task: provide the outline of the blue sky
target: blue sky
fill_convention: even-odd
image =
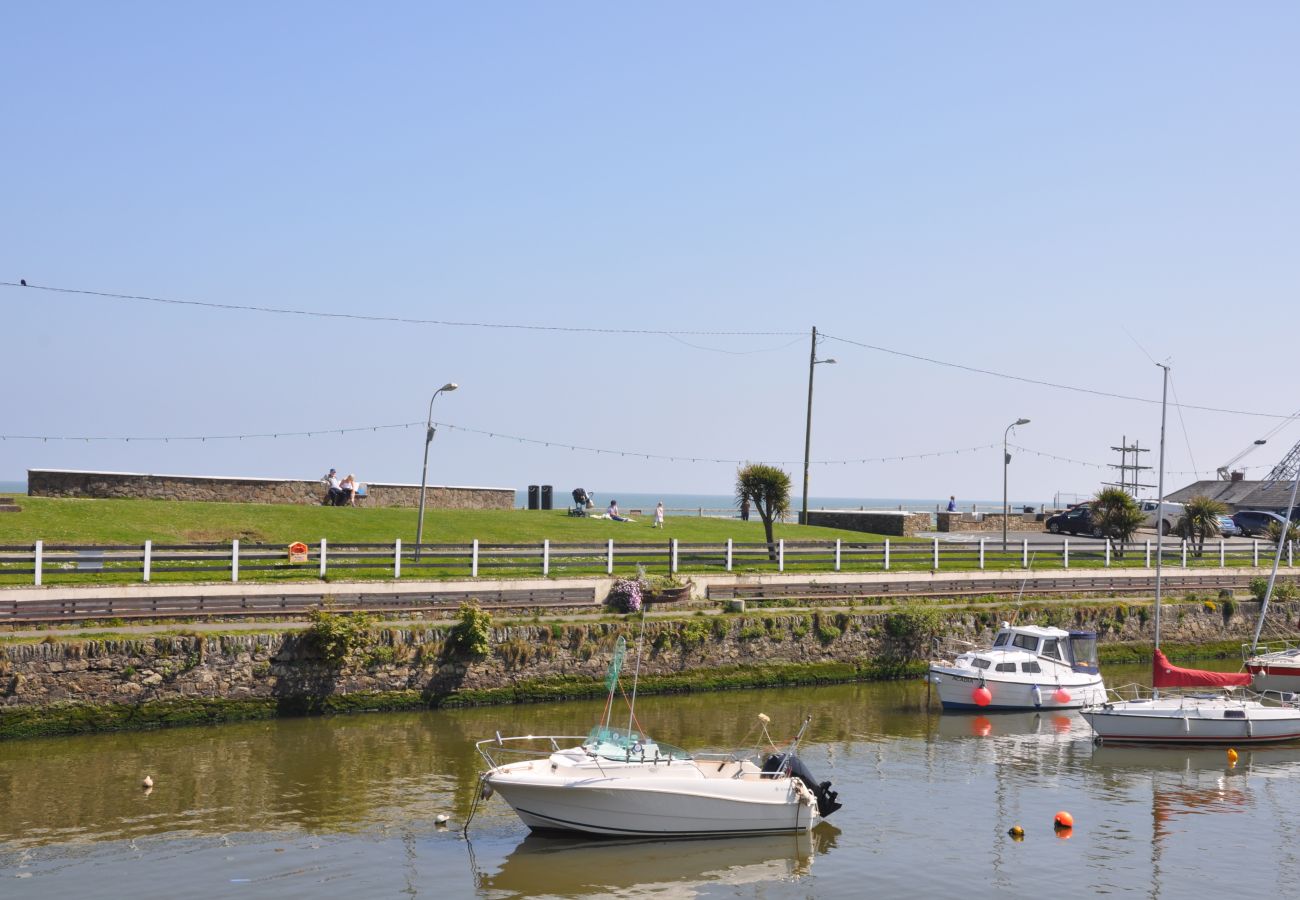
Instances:
[[[436,400],[437,420],[560,443],[690,458],[802,459],[809,330],[1032,378],[1157,399],[1160,373],[1146,356],[1170,359],[1183,403],[1285,414],[1300,408],[1290,384],[1300,193],[1294,174],[1300,143],[1293,93],[1300,76],[1300,11],[1292,4],[684,4],[229,4],[49,3],[0,7],[4,190],[0,225],[0,280],[170,298],[427,319],[620,329],[789,332],[789,336],[673,337],[367,323],[163,305],[0,287],[7,327],[4,435],[145,437],[303,431],[423,420],[432,390],[450,379],[463,387]],[[982,376],[828,341],[817,374],[813,459],[839,461],[997,444],[1007,423],[1028,416],[1015,441],[1040,452],[1105,464],[1122,436],[1156,446],[1159,408]],[[423,429],[227,442],[0,442],[0,479],[41,467],[314,477],[331,465],[371,480],[418,481]],[[735,466],[582,452],[441,430],[430,458],[431,482],[726,494]],[[998,497],[1002,486],[999,449],[901,462],[813,466],[813,495]],[[1278,423],[1266,418],[1171,411],[1168,469],[1210,471]],[[1013,496],[1094,491],[1104,471],[1020,453],[1012,466]],[[1291,425],[1245,462],[1271,465],[1300,437]]]

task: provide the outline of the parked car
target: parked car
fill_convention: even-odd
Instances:
[[[1090,507],[1085,504],[1081,504],[1066,511],[1053,515],[1046,520],[1046,528],[1050,533],[1055,534],[1067,533],[1076,535],[1083,534],[1100,537],[1101,533],[1100,528],[1093,526]]]
[[[1219,532],[1222,537],[1232,537],[1239,536],[1243,534],[1242,530],[1238,527],[1231,516],[1224,515],[1218,517]]]
[[[1183,504],[1164,501],[1163,506],[1163,518],[1158,530],[1160,534],[1165,535],[1171,534],[1186,511]],[[1145,526],[1153,529],[1157,529],[1157,517],[1160,512],[1160,503],[1156,500],[1143,500],[1139,503],[1141,511],[1145,514]]]
[[[1269,513],[1250,510],[1244,510],[1234,514],[1232,518],[1241,534],[1248,536],[1267,536],[1270,525],[1277,521]],[[1291,518],[1293,522],[1300,519],[1300,506],[1292,510]]]

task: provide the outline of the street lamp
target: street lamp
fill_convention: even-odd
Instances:
[[[419,502],[419,508],[415,554],[415,558],[419,558],[422,535],[426,493],[427,466],[429,450],[429,446],[434,436],[435,431],[431,420],[433,402],[440,393],[454,391],[458,388],[458,384],[449,382],[434,392],[430,402],[426,425],[426,438],[424,450]]]
[[[814,378],[814,372],[816,364],[836,364],[836,360],[832,358],[821,360],[816,359],[817,335],[817,329],[813,326],[810,357],[806,425],[804,466],[803,472],[802,510],[801,523],[808,525],[809,460],[810,454],[811,424]]]
[[[1003,514],[1002,537],[1003,550],[1005,554],[1007,547],[1007,536],[1009,512],[1007,489],[1007,470],[1011,458],[1007,448],[1007,442],[1010,430],[1014,427],[1031,423],[1028,418],[1019,418],[1004,430],[1004,461],[1003,494]]]

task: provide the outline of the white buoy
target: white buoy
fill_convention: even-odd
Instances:
[[[150,775],[146,775],[142,782],[142,787],[147,790],[152,788],[154,784],[153,780]]]
[[[440,814],[435,815],[435,823],[440,826],[445,826],[449,820],[449,816],[446,814]]]

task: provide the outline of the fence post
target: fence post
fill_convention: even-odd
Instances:
[[[936,572],[940,568],[939,551],[939,538],[933,538],[932,554],[933,568]]]
[[[1294,541],[1288,541],[1287,549],[1288,561],[1288,567],[1294,567],[1293,557]]]
[[[1253,561],[1252,565],[1257,568],[1259,564],[1259,549],[1257,540],[1252,539]]]
[[[238,539],[232,540],[231,563],[231,582],[238,582],[239,578],[239,543]]]
[[[34,546],[34,584],[39,587],[42,584],[43,556],[43,541],[37,540]]]
[[[671,548],[670,571],[672,574],[676,574],[678,570],[678,538],[671,538]]]
[[[890,542],[887,537],[884,542],[883,561],[883,567],[886,572],[890,569]]]
[[[728,538],[726,542],[726,571],[732,571],[733,565],[733,538]]]
[[[836,539],[835,546],[835,552],[834,571],[839,572],[841,569],[841,560],[842,556],[841,545],[841,539]]]
[[[1069,539],[1065,538],[1063,541],[1063,568],[1069,569]]]
[[[985,570],[985,539],[981,538],[979,541],[979,570]]]
[[[146,540],[144,544],[142,580],[147,583],[151,581],[152,544],[152,540]]]
[[[1183,539],[1181,542],[1181,567],[1186,568],[1187,566],[1187,540]]]
[[[1022,568],[1029,569],[1029,558],[1028,539],[1022,539]]]
[[[778,540],[778,572],[784,572],[784,539],[782,538]]]
[[[326,577],[327,569],[327,540],[323,537],[320,541],[319,556],[319,576],[322,580]]]
[[[607,540],[607,555],[606,564],[607,574],[612,576],[614,569],[614,541],[612,538]]]
[[[1224,568],[1226,565],[1226,558],[1225,541],[1221,538],[1219,542],[1219,564],[1220,568]]]
[[[479,539],[473,539],[471,553],[471,578],[478,578],[479,558]]]
[[[1149,539],[1145,541],[1145,559],[1144,568],[1151,568],[1151,542]]]
[[[542,572],[543,576],[549,576],[550,558],[550,544],[549,539],[544,539],[543,543],[542,566]]]
[[[1111,539],[1107,536],[1105,547],[1105,561],[1104,566],[1108,568],[1111,566]]]
[[[400,579],[401,575],[401,538],[395,539],[394,558],[394,579]]]

